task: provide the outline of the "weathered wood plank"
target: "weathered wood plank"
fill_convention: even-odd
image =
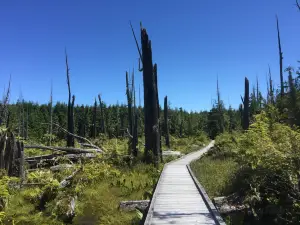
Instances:
[[[181,159],[172,162],[166,165],[165,166],[161,175],[151,202],[145,222],[145,224],[157,224],[161,225],[166,224],[220,224],[215,219],[213,215],[199,192],[199,191],[186,166],[193,160],[200,157],[204,153],[209,150],[209,148],[213,146],[213,142],[209,146],[199,151],[187,155]]]

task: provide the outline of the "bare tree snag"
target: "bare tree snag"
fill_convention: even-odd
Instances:
[[[53,121],[53,90],[52,81],[51,84],[50,99],[49,109],[50,113],[50,119],[49,134],[50,134],[49,139],[49,145],[51,145],[52,141],[52,137],[53,123],[52,125]]]
[[[96,132],[97,126],[96,128],[97,114],[97,102],[95,97],[95,99],[93,111],[93,118],[92,125],[91,136],[94,138],[96,138]]]
[[[268,87],[269,91],[269,97],[270,103],[274,105],[275,103],[274,94],[274,90],[272,78],[270,66],[269,67],[269,83],[268,81],[269,85],[269,89]]]
[[[100,121],[101,125],[101,131],[104,135],[105,131],[105,122],[104,113],[103,104],[100,93],[98,96],[100,108],[101,114],[101,123]]]
[[[8,85],[8,88],[4,97],[3,96],[2,104],[0,104],[0,127],[4,121],[7,120],[9,119],[7,119],[9,112],[8,113],[8,108],[7,106],[9,102],[10,91],[11,81],[11,74],[10,77]],[[8,124],[8,122],[5,123]]]
[[[158,112],[158,123],[159,137],[160,153],[159,151],[161,161],[163,161],[162,155],[162,151],[161,136],[161,129],[160,112],[159,100],[158,93],[158,88],[157,73],[158,69],[157,68],[157,64],[155,63],[153,68],[154,74],[155,83],[156,91],[155,89],[156,95],[157,106]]]
[[[153,70],[152,53],[151,42],[148,37],[146,29],[141,28],[142,62],[143,66],[143,74],[144,96],[144,106],[145,128],[145,158],[146,162],[150,162],[154,163],[158,165],[160,158],[159,125],[158,117],[157,96],[157,91],[155,75]],[[155,158],[150,158],[152,154]]]
[[[6,145],[6,133],[2,135],[0,135],[0,169],[4,169],[5,167],[4,161],[4,157]]]
[[[243,116],[243,129],[246,130],[249,128],[249,82],[247,78],[245,76],[245,92],[244,99]]]
[[[74,125],[73,110],[75,98],[74,94],[71,103],[71,91],[70,80],[69,69],[67,52],[65,50],[66,71],[67,80],[68,90],[68,116],[67,120],[68,124],[68,132],[70,133],[74,133]],[[68,134],[67,137],[67,146],[70,147],[74,147],[74,138],[73,136]]]
[[[282,98],[284,95],[284,89],[283,72],[283,55],[281,45],[280,34],[278,18],[276,15],[277,27],[278,44],[279,56],[280,73],[280,94]]]
[[[170,148],[169,133],[168,117],[168,104],[167,100],[168,102],[167,96],[165,96],[164,101],[164,129],[165,139],[165,143],[168,148]]]
[[[73,133],[71,133],[67,130],[63,128],[59,125],[55,123],[52,124],[54,125],[69,135],[71,135],[73,137],[79,139],[77,140],[82,140],[88,142],[91,148],[92,147],[98,149],[102,151],[98,146],[94,145],[91,141],[84,137],[77,135]],[[44,124],[49,124],[47,123],[41,123]]]

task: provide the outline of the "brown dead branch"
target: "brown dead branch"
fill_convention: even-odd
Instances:
[[[98,146],[94,145],[91,141],[86,138],[79,136],[75,134],[71,133],[65,129],[60,126],[59,124],[53,123],[53,125],[57,126],[57,127],[66,133],[73,136],[78,139],[81,140],[83,140],[89,143],[91,145],[89,146],[97,149],[101,151],[102,153],[102,151]],[[48,123],[41,123],[44,124],[50,124]]]
[[[57,147],[36,145],[27,145],[23,147],[25,148],[29,148],[45,150],[62,151],[70,153],[76,153],[74,154],[85,153],[92,153],[97,152],[102,153],[102,150],[98,149],[100,148],[94,149],[82,149],[78,148],[62,147]]]
[[[134,30],[132,26],[131,22],[130,20],[130,24],[132,31],[135,41],[137,47],[140,57],[140,58],[142,62],[143,65],[143,63],[141,51],[138,44],[137,39],[135,35]]]
[[[67,177],[63,180],[61,181],[59,186],[60,188],[64,188],[69,185],[70,185],[71,181],[76,174],[83,169],[82,168],[81,166],[80,168],[74,171],[71,175]]]

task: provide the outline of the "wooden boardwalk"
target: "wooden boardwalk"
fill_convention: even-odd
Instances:
[[[187,167],[190,163],[192,161],[200,157],[204,153],[206,152],[213,146],[214,142],[211,142],[208,146],[200,150],[187,155],[180,159],[165,165],[160,177],[154,194],[153,195],[147,216],[144,224],[150,225],[177,224],[203,224],[207,225],[214,224],[225,224],[219,222],[215,217],[212,210],[202,196],[190,173]]]

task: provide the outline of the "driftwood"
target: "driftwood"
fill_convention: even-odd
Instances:
[[[62,151],[64,151],[70,153],[93,153],[95,152],[102,153],[103,151],[97,147],[98,148],[90,149],[84,149],[69,147],[64,147],[50,146],[32,145],[27,145],[23,147],[25,148],[29,148],[45,150]]]
[[[225,197],[224,196],[220,197],[217,197],[213,198],[213,202],[216,207],[221,214],[229,214],[238,212],[243,211],[246,209],[248,209],[248,206],[246,205],[234,203],[230,200],[230,195],[229,197]]]
[[[181,152],[177,151],[167,150],[166,151],[162,151],[162,155],[165,156],[181,156]]]
[[[82,167],[74,171],[71,175],[67,177],[63,180],[61,181],[59,186],[60,188],[64,188],[68,186],[69,184],[70,186],[71,181],[76,174],[83,169],[82,168]]]
[[[65,210],[62,212],[60,212],[59,219],[65,222],[66,223],[70,223],[75,215],[75,208],[76,204],[77,196],[73,197],[74,196],[67,196],[57,201],[56,205],[58,208],[62,208]]]
[[[54,172],[59,171],[60,171],[72,168],[75,166],[71,164],[61,164],[59,165],[52,166],[51,165],[50,170]]]
[[[84,153],[80,154],[58,154],[52,155],[54,154],[38,156],[29,157],[25,158],[25,161],[30,162],[35,162],[43,160],[44,161],[54,161],[56,158],[61,156],[71,160],[74,160],[82,158],[95,158],[96,156],[95,154],[91,153]]]
[[[135,209],[139,209],[141,211],[145,211],[147,208],[150,202],[150,200],[136,200],[134,201],[121,201],[119,207],[121,209],[125,211],[134,211]]]

